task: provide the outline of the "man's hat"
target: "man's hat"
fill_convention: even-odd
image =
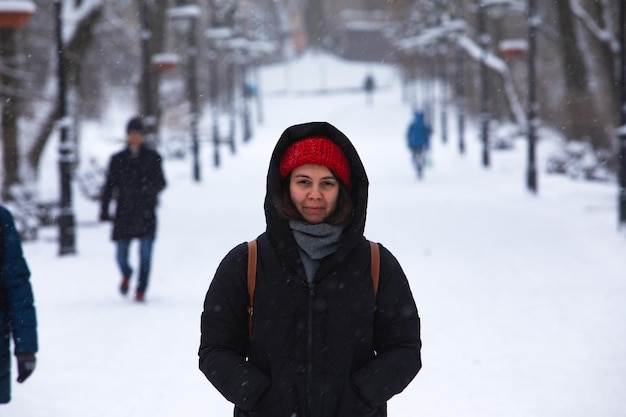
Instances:
[[[143,133],[143,123],[140,117],[135,117],[131,119],[130,119],[127,125],[126,130],[127,133],[135,132],[139,133]]]

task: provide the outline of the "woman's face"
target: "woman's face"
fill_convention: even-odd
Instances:
[[[300,166],[296,168],[292,171],[289,184],[291,199],[297,210],[305,221],[311,224],[319,224],[332,215],[336,207],[339,193],[339,185],[338,181],[329,169],[325,166],[308,164]]]

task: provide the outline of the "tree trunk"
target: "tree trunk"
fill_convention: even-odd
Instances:
[[[599,85],[594,93],[597,109],[602,114],[601,122],[606,127],[604,133],[604,141],[596,143],[593,146],[609,149],[615,137],[615,128],[620,122],[620,98],[619,71],[620,57],[619,50],[612,41],[616,38],[618,34],[605,37],[599,37],[591,31],[587,31],[589,41],[584,43],[595,53],[586,52],[588,64],[591,59],[593,63],[589,66],[597,72],[594,77],[594,82]],[[604,31],[613,31],[619,28],[610,21],[617,13],[617,7],[611,5],[609,0],[595,2],[589,13]]]
[[[69,88],[71,88],[71,84],[77,82],[81,67],[81,59],[72,59],[72,57],[83,57],[93,41],[94,37],[93,29],[100,18],[102,10],[102,7],[92,9],[90,14],[81,20],[75,31],[72,39],[68,40],[65,47],[67,51],[65,62],[66,72],[74,76],[68,77],[69,83]],[[28,151],[27,160],[29,167],[37,178],[41,156],[48,140],[54,130],[59,113],[58,105],[59,99],[56,100],[57,105],[49,108],[34,142],[32,146]]]
[[[310,45],[316,48],[323,48],[323,44],[325,33],[324,6],[324,0],[308,0],[305,11],[307,32]]]
[[[19,79],[15,76],[17,55],[16,36],[14,29],[0,29],[0,55],[3,59],[4,67],[0,73],[0,87],[1,107],[0,123],[3,148],[3,156],[4,176],[2,184],[2,199],[6,201],[10,200],[9,187],[20,182],[19,173],[19,161],[20,157],[17,138],[18,136],[18,127],[17,123],[18,103],[17,91],[19,91]]]
[[[579,48],[574,16],[570,8],[569,0],[554,0],[557,14],[557,21],[560,35],[559,40],[563,64],[563,71],[565,86],[565,96],[563,100],[563,112],[565,116],[562,120],[563,132],[568,140],[581,140],[591,142],[594,147],[601,147],[604,143],[604,135],[603,128],[596,122],[599,120],[592,93],[589,88],[588,76],[584,60]]]

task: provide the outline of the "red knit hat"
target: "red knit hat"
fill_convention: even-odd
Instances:
[[[282,156],[279,167],[281,180],[285,178],[296,168],[302,165],[313,164],[325,166],[331,169],[348,188],[351,184],[350,177],[350,165],[345,155],[339,146],[334,142],[326,138],[320,137],[310,137],[294,143],[290,145]]]

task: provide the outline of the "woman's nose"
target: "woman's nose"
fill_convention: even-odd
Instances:
[[[318,186],[313,186],[310,191],[309,194],[309,198],[319,198],[321,197],[321,193]]]

